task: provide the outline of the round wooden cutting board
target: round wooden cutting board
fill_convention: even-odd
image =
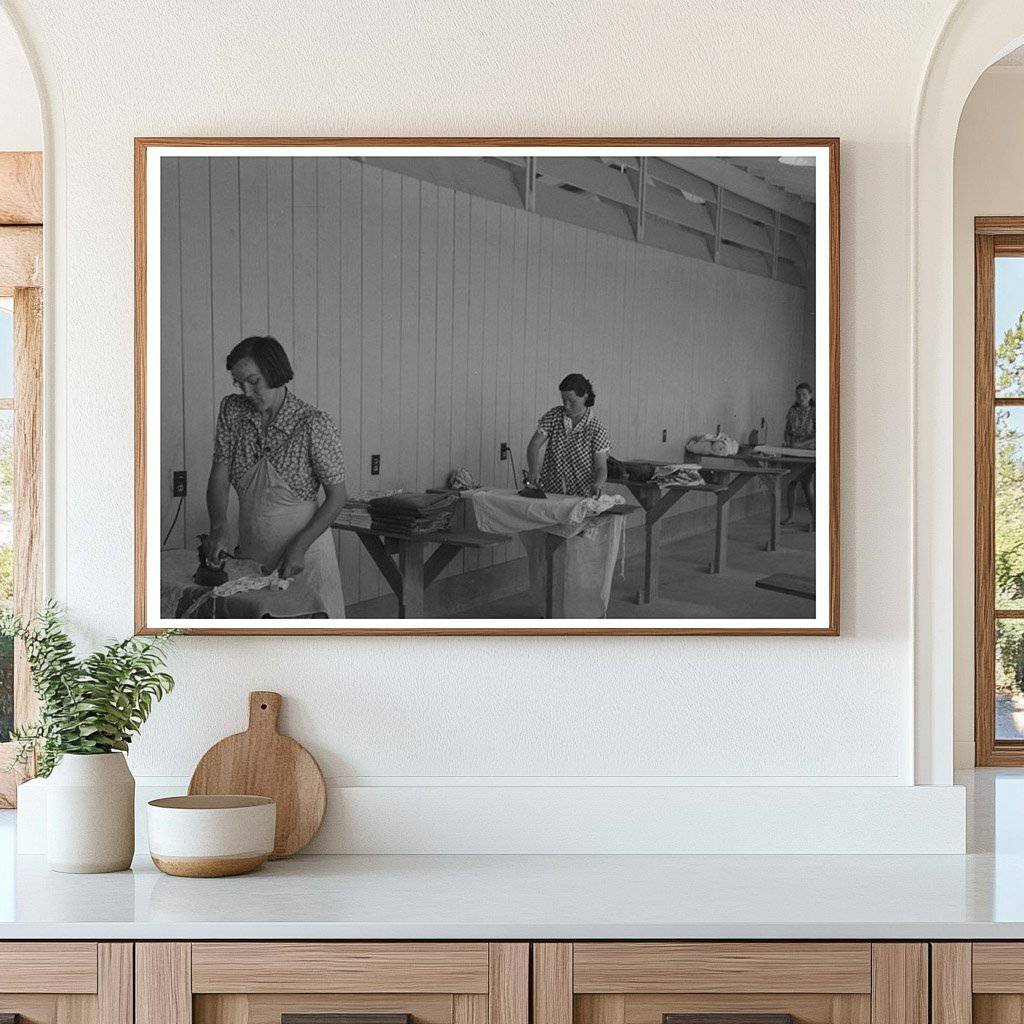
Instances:
[[[263,691],[249,693],[249,728],[219,741],[200,760],[190,780],[189,795],[231,794],[264,796],[274,799],[277,805],[275,844],[271,859],[281,859],[300,851],[311,841],[321,826],[326,806],[326,791],[323,776],[314,758],[296,740],[278,733],[277,728],[282,702],[281,694]]]

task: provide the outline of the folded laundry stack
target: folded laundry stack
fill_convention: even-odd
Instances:
[[[447,530],[458,496],[450,494],[436,494],[412,492],[405,492],[386,497],[378,498],[368,502],[373,528],[386,532],[413,535]]]
[[[357,499],[348,500],[337,514],[335,520],[337,524],[369,529],[372,524],[368,501]]]

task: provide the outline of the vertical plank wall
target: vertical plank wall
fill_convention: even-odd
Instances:
[[[558,401],[557,382],[573,370],[591,377],[615,453],[624,457],[681,458],[687,436],[721,427],[743,437],[765,417],[777,442],[795,382],[805,375],[805,290],[572,225],[342,158],[164,158],[161,171],[161,480],[165,534],[178,504],[171,496],[171,472],[188,471],[189,497],[166,547],[190,546],[207,527],[204,496],[218,403],[231,389],[224,356],[243,335],[271,333],[281,341],[294,363],[296,395],[329,412],[339,425],[345,449],[349,494],[400,486],[413,490],[441,484],[452,467],[466,467],[484,485],[512,486],[511,463],[499,461],[499,444],[508,441],[520,470],[537,417]],[[344,584],[348,603],[385,593],[379,574],[350,534],[339,539]],[[518,544],[458,558],[448,572],[468,571],[519,556]],[[370,477],[370,456],[381,455],[381,475]]]

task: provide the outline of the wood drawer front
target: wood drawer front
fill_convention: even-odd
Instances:
[[[197,943],[192,946],[191,975],[192,993],[487,993],[489,989],[489,956],[488,943],[317,943],[283,942],[279,943]]]
[[[1004,994],[1024,994],[1024,942],[994,942],[990,943],[974,943],[972,950],[972,988],[975,993]]]
[[[94,942],[2,942],[0,946],[0,993],[17,993],[92,994],[97,993],[98,945]]]
[[[573,949],[573,992],[582,994],[617,993],[803,993],[866,994],[872,991],[871,945],[867,943],[727,943],[705,942],[681,943],[612,943],[575,943]]]

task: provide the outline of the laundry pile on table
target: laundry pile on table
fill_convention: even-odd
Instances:
[[[738,441],[723,433],[706,434],[691,438],[687,442],[685,449],[696,454],[724,457],[735,455],[739,450]]]
[[[371,529],[372,519],[369,507],[369,502],[357,499],[353,499],[346,502],[335,518],[335,523],[340,525],[353,526],[366,529]]]
[[[368,529],[372,528],[372,517],[369,506],[371,501],[380,498],[390,497],[401,492],[402,488],[364,492],[358,496],[349,499],[335,517],[335,524]]]
[[[656,467],[650,482],[664,486],[669,485],[698,486],[704,483],[700,466],[688,464],[675,464]]]
[[[390,496],[373,499],[368,504],[372,527],[385,532],[415,535],[441,531],[448,529],[458,497],[452,494],[413,492],[402,492]]]

